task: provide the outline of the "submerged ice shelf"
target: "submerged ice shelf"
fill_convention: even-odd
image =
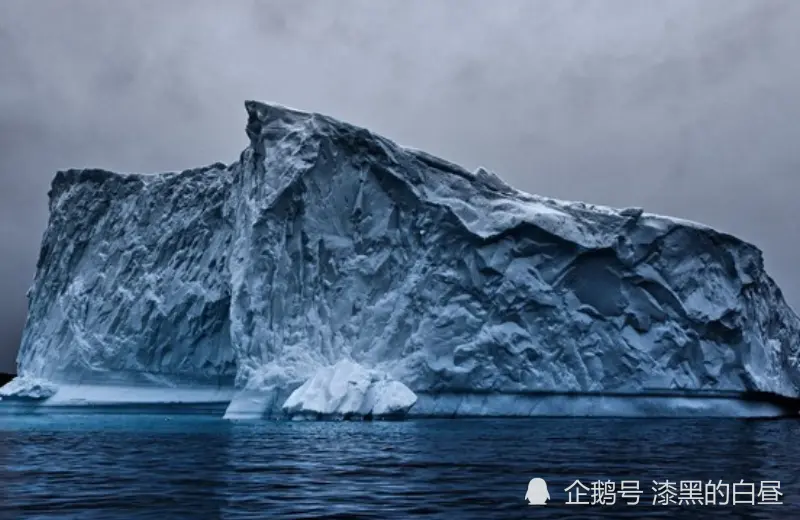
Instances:
[[[2,389],[3,402],[37,402],[46,408],[119,403],[223,403],[226,417],[370,415],[367,408],[419,416],[501,415],[775,415],[783,408],[745,398],[753,395],[800,397],[800,322],[764,269],[761,252],[754,246],[703,225],[647,213],[637,208],[615,209],[521,193],[481,167],[475,173],[327,116],[247,101],[249,145],[235,163],[155,175],[117,174],[96,169],[58,172],[50,190],[50,220],[44,236],[18,361],[18,380]]]

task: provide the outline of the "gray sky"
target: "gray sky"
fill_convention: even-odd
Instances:
[[[132,1],[0,0],[0,370],[12,370],[26,309],[25,293],[32,279],[41,236],[47,221],[46,193],[56,169],[93,166],[122,171],[148,172],[184,169],[218,161],[232,162],[246,144],[243,100],[252,98],[330,114],[472,168],[483,164],[523,190],[544,195],[618,206],[643,205],[647,210],[702,221],[755,243],[765,251],[767,266],[795,307],[800,307],[800,243],[797,231],[800,213],[800,0],[558,0],[236,1],[144,0]]]

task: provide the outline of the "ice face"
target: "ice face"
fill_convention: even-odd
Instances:
[[[231,230],[221,211],[232,179],[222,164],[181,173],[148,176],[115,174],[94,170],[60,172],[55,176],[50,193],[50,221],[44,237],[33,286],[29,292],[29,312],[18,360],[18,373],[62,383],[83,384],[187,385],[208,386],[232,385],[237,365],[230,345],[229,322],[230,293],[227,260]]]
[[[19,357],[19,374],[62,386],[107,385],[236,392],[227,415],[279,413],[286,398],[316,374],[344,358],[387,375],[420,397],[410,413],[442,409],[444,414],[505,414],[510,408],[537,414],[537,395],[590,395],[584,403],[609,395],[637,397],[667,391],[712,399],[754,390],[793,397],[800,395],[798,360],[800,322],[765,271],[758,248],[700,224],[649,214],[636,207],[620,210],[520,193],[483,168],[474,173],[329,117],[247,101],[249,145],[236,163],[168,174],[124,175],[95,170],[72,170],[56,175],[50,195],[50,218],[29,299],[29,312]],[[562,398],[578,414],[587,405]]]

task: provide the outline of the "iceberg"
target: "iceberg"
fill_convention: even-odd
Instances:
[[[408,416],[653,415],[778,415],[786,407],[752,398],[755,394],[792,401],[800,395],[800,321],[765,270],[759,248],[702,224],[648,213],[640,208],[616,209],[522,193],[483,167],[474,172],[328,116],[247,100],[249,144],[236,162],[171,173],[121,174],[95,169],[58,171],[49,192],[49,222],[43,238],[18,359],[18,381],[38,381],[48,390],[39,406],[125,402],[222,403],[226,417],[404,413]]]
[[[8,399],[31,400],[35,401],[48,399],[56,393],[57,388],[53,385],[46,381],[40,380],[33,378],[17,377],[0,388],[0,399]]]
[[[338,418],[373,418],[398,417],[404,416],[417,400],[416,395],[404,385],[377,371],[367,369],[351,361],[343,360],[333,366],[320,369],[314,376],[293,392],[281,407],[289,417]]]

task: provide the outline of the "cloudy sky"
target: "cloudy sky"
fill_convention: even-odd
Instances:
[[[506,0],[286,1],[95,0],[0,0],[0,370],[12,370],[26,311],[25,293],[32,279],[40,239],[47,221],[46,192],[56,169],[91,166],[139,172],[178,170],[218,161],[233,162],[246,144],[244,99],[265,100],[336,116],[472,168],[482,164],[527,192],[617,206],[637,206],[710,224],[754,242],[764,250],[768,268],[795,307],[800,309],[800,235],[800,65],[800,1],[792,0]]]

